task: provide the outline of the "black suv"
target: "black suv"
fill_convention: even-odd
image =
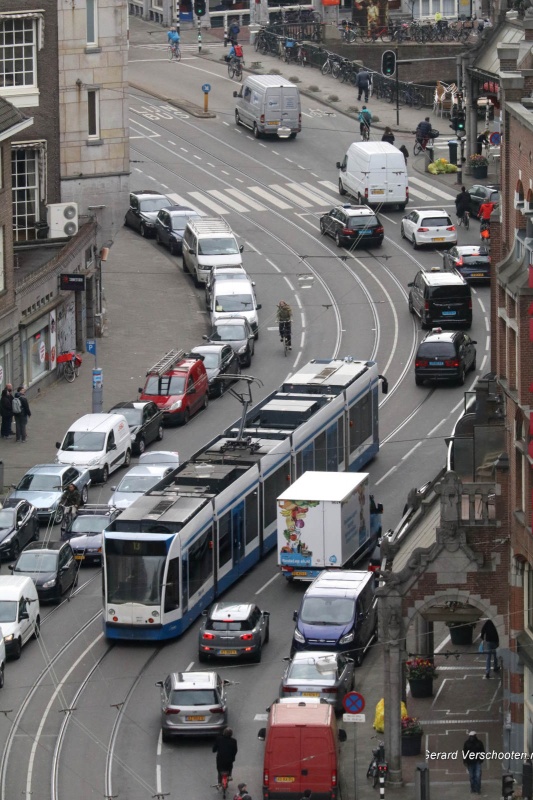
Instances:
[[[148,190],[130,192],[130,206],[125,216],[124,225],[139,231],[143,237],[153,237],[155,234],[155,223],[158,212],[162,209],[172,205],[171,200],[165,195],[159,192]]]
[[[454,272],[445,272],[435,268],[429,271],[420,270],[415,277],[414,281],[408,284],[410,288],[408,300],[409,311],[420,317],[422,329],[430,328],[435,324],[465,325],[468,329],[472,322],[472,299],[470,287],[462,276]]]
[[[370,207],[363,205],[354,205],[346,204],[334,208],[320,218],[320,231],[322,235],[329,235],[334,238],[337,246],[350,245],[381,245],[384,237],[384,228],[376,214]]]
[[[476,370],[476,342],[468,335],[459,331],[449,331],[445,332],[440,328],[434,328],[419,345],[415,360],[415,379],[416,385],[421,385],[426,381],[457,381],[460,385],[464,385],[466,372]]]
[[[132,438],[132,452],[136,455],[142,455],[147,445],[154,441],[161,441],[164,435],[163,424],[163,413],[153,401],[136,401],[124,402],[118,403],[110,409],[109,413],[121,414],[126,418]]]

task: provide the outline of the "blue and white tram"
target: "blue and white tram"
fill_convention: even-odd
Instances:
[[[312,360],[280,387],[246,413],[243,430],[239,421],[218,436],[126,509],[104,532],[104,632],[109,639],[163,640],[179,636],[214,598],[230,586],[276,544],[276,497],[307,470],[358,471],[378,453],[378,383],[382,378],[384,394],[387,390],[386,380],[379,375],[375,362],[349,360]]]

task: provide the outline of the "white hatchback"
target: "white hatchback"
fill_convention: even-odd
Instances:
[[[431,245],[435,246],[442,245],[449,246],[457,244],[457,230],[449,215],[443,209],[414,209],[402,219],[400,231],[402,238],[407,238],[412,242],[415,249],[423,245]]]

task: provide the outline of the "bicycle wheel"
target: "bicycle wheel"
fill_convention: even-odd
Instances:
[[[383,100],[392,104],[394,99],[395,99],[395,94],[392,88],[390,87],[384,87],[383,92]]]
[[[167,46],[169,47],[167,48],[169,60],[172,61],[174,56],[173,52],[173,48],[171,46]]]
[[[329,57],[322,66],[321,69],[321,73],[322,75],[326,75],[330,73],[332,69],[331,63],[329,59]]]
[[[64,375],[65,379],[69,382],[73,382],[76,376],[72,360],[64,363]]]
[[[254,47],[256,52],[259,51],[260,47],[261,43],[262,45],[263,38],[261,35],[257,35],[254,42]]]
[[[332,77],[336,79],[338,79],[341,72],[342,66],[340,62],[335,62],[332,67]]]
[[[289,349],[288,342],[287,338],[285,336],[284,341],[284,356],[286,357],[288,354]]]
[[[413,155],[416,156],[422,152],[422,146],[420,142],[416,141],[413,148]]]
[[[243,73],[242,66],[243,65],[239,64],[235,66],[235,79],[239,81],[242,81]]]
[[[175,59],[178,61],[182,60],[181,59],[181,50],[179,46],[176,48],[175,55]]]
[[[422,106],[424,102],[423,94],[419,93],[414,93],[411,98],[412,105],[415,109],[419,110]]]
[[[228,75],[230,79],[233,79],[235,74],[235,69],[234,65],[230,62],[228,65]]]
[[[469,228],[469,215],[466,211],[465,214],[463,216],[463,224],[466,230],[470,229]]]

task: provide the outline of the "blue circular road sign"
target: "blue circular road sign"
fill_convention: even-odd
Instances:
[[[202,91],[205,93],[209,93],[211,89],[211,85],[208,83],[206,83],[202,85]]]
[[[344,698],[343,703],[344,710],[348,713],[356,714],[360,713],[364,710],[365,706],[365,702],[364,698],[360,693],[352,691],[346,694]]]

